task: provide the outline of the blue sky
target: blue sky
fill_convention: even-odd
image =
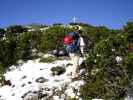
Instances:
[[[133,21],[133,0],[0,0],[0,12],[1,10],[0,19],[0,27],[4,27],[16,24],[28,24],[32,23],[49,24],[58,23],[58,22],[66,24],[72,22],[72,19],[75,15],[78,19],[77,20],[77,22],[82,22],[96,26],[103,25],[108,27],[109,28],[113,28],[117,29],[122,27],[128,21]]]

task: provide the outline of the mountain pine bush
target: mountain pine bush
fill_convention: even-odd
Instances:
[[[40,45],[40,49],[42,52],[46,52],[50,50],[59,49],[63,49],[64,45],[63,47],[63,38],[65,35],[66,34],[69,32],[71,32],[71,29],[63,27],[56,25],[58,26],[55,26],[51,27],[44,32],[43,31]]]
[[[126,94],[130,79],[129,78],[130,74],[128,72],[128,67],[131,68],[131,66],[129,65],[127,65],[127,61],[129,64],[129,62],[131,63],[132,55],[131,53],[129,57],[128,55],[128,49],[127,51],[128,43],[128,38],[127,40],[128,34],[124,33],[120,33],[120,34],[113,35],[111,34],[106,38],[102,40],[95,44],[94,48],[90,51],[89,56],[85,62],[85,66],[84,66],[87,70],[87,75],[84,76],[84,78],[86,82],[86,84],[82,87],[81,88],[82,95],[84,99],[87,98],[101,98],[107,100],[119,100],[123,98]],[[117,62],[116,58],[119,57],[123,60]],[[125,63],[124,65],[125,59],[127,59],[126,62],[126,65]],[[127,56],[127,57],[124,59],[125,56]]]

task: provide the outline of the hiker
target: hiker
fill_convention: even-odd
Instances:
[[[80,47],[79,49],[80,43],[80,38],[78,32],[79,31],[77,31],[73,32],[67,33],[69,34],[65,36],[64,39],[64,43],[66,46],[66,50],[69,54],[70,59],[71,59],[73,64],[72,68],[71,72],[72,70],[71,74],[72,72],[72,78],[77,78],[78,77],[79,69],[78,70],[79,66],[80,50]]]

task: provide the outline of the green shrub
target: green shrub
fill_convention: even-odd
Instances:
[[[52,27],[51,27],[44,32],[43,33],[41,40],[40,46],[40,50],[43,52],[46,52],[50,50],[59,49],[63,49],[64,47],[63,40],[63,36],[64,38],[65,34],[71,31],[69,28],[65,28],[60,26],[54,26]]]
[[[127,69],[127,72],[129,76],[130,80],[132,80],[133,74],[133,67],[132,69],[133,63],[133,52],[129,52],[127,55],[126,57],[125,55],[124,62],[124,63]]]
[[[25,32],[27,33],[22,33],[19,37],[18,44],[17,42],[16,52],[15,50],[16,54],[15,55],[16,59],[23,59],[24,60],[32,58],[31,57],[31,48],[32,50],[31,44],[32,46],[31,41],[31,35],[33,34],[29,33]]]
[[[124,32],[128,33],[128,41],[132,43],[133,43],[133,21],[129,21],[131,22],[127,22],[126,26],[125,24],[123,29],[124,31]]]
[[[28,30],[24,27],[20,25],[12,25],[14,26],[10,26],[7,28],[7,32],[10,33],[14,33],[14,34],[18,33],[22,33],[27,31]]]
[[[113,99],[115,100],[119,100],[123,98],[126,94],[126,90],[128,87],[130,83],[129,80],[129,74],[127,73],[127,69],[125,64],[124,64],[122,60],[122,63],[118,63],[115,58],[117,57],[115,56],[121,56],[124,61],[124,57],[128,54],[125,51],[128,45],[127,38],[127,34],[119,34],[115,35],[115,36],[111,34],[111,35],[103,40],[99,41],[101,42],[96,43],[95,47],[89,52],[89,56],[85,62],[84,67],[86,68],[87,72],[87,73],[84,77],[84,81],[85,79],[86,83],[85,85],[81,87],[81,91],[83,98],[89,98],[87,97],[96,98],[101,98],[107,100]]]
[[[4,67],[7,67],[15,63],[16,61],[14,58],[14,56],[15,52],[14,52],[16,47],[17,41],[14,35],[11,34],[7,36],[6,39],[2,40],[0,40],[0,53],[1,51],[0,57],[0,61]]]
[[[41,57],[40,62],[49,63],[50,63],[57,60],[59,58],[53,57],[48,57],[46,58],[42,58]]]
[[[95,49],[96,50],[98,54],[106,55],[107,56],[112,55],[112,53],[115,53],[117,55],[124,55],[126,49],[128,44],[127,37],[129,35],[125,34],[118,34],[116,35],[111,35],[106,39],[102,40],[98,43],[96,44]]]

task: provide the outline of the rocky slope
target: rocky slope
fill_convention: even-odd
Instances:
[[[73,98],[75,98],[79,100],[83,100],[82,99],[80,96],[80,86],[84,84],[84,81],[81,79],[72,80],[71,76],[69,73],[71,70],[72,64],[70,60],[70,59],[57,60],[51,63],[46,63],[40,62],[40,59],[35,59],[37,60],[30,60],[24,63],[21,63],[17,66],[11,66],[8,71],[4,74],[6,80],[10,80],[11,84],[9,85],[5,85],[0,88],[0,100],[69,100]],[[82,74],[84,72],[84,68],[83,70],[80,70],[80,74]],[[83,59],[84,58],[80,58],[80,63],[82,63]]]

